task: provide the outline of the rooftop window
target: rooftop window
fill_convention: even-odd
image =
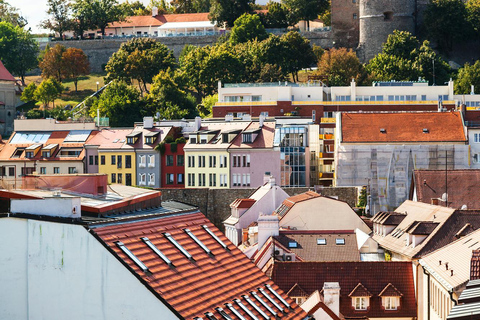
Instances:
[[[345,245],[345,239],[343,238],[336,238],[336,245]]]
[[[298,247],[298,243],[295,241],[291,241],[288,243],[288,247],[291,248],[296,248]]]
[[[326,245],[327,243],[326,238],[317,238],[317,245]]]
[[[149,273],[149,270],[144,263],[133,254],[122,242],[119,241],[114,243],[133,261],[143,272],[148,273]]]

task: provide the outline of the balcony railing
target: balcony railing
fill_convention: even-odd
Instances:
[[[319,134],[319,139],[322,140],[332,140],[334,139],[334,135],[332,134]]]
[[[275,101],[240,101],[238,102],[218,102],[214,105],[217,106],[258,106],[273,105],[277,105],[277,102]]]
[[[321,123],[336,123],[336,118],[323,118],[322,116],[321,121]]]

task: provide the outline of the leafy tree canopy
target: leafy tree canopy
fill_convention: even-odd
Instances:
[[[151,11],[146,8],[144,4],[140,1],[138,0],[130,2],[128,0],[121,4],[122,10],[125,16],[137,16],[150,15]]]
[[[0,21],[4,21],[10,23],[15,26],[18,26],[22,28],[27,25],[27,21],[19,12],[18,8],[13,7],[9,3],[4,0],[0,0]]]
[[[235,44],[245,42],[256,39],[260,41],[266,39],[268,36],[265,30],[265,28],[262,24],[259,16],[246,13],[235,20],[234,25],[231,31],[229,40],[231,44]]]
[[[70,6],[69,2],[62,0],[48,0],[47,4],[48,6],[47,13],[49,18],[41,22],[41,27],[47,29],[51,30],[59,34],[59,37],[62,38],[65,31],[72,30],[72,21],[70,17]]]
[[[252,13],[252,4],[254,4],[254,0],[211,0],[210,17],[211,21],[217,23],[217,25],[222,25],[225,23],[226,27],[233,27],[235,20],[245,13]]]
[[[122,44],[119,50],[111,56],[105,68],[107,74],[106,81],[117,80],[121,80],[130,84],[133,80],[137,80],[141,91],[148,92],[147,84],[152,83],[153,77],[163,70],[172,69],[176,68],[176,62],[172,51],[168,49],[165,45],[150,38],[136,38]]]
[[[480,60],[477,60],[473,65],[466,63],[463,68],[460,69],[458,73],[457,79],[455,82],[455,94],[466,94],[470,93],[471,89],[471,85],[473,85],[475,92],[480,92]]]
[[[328,76],[328,84],[331,86],[348,86],[353,78],[358,83],[363,83],[365,76],[365,72],[362,65],[353,50],[344,48],[339,48],[337,49],[333,48],[324,53],[318,63],[318,72],[319,74]]]
[[[480,31],[480,0],[469,0],[466,2],[467,18],[468,20],[471,24],[473,28],[476,32],[477,36]]]
[[[327,10],[329,6],[329,0],[282,0],[282,2],[286,7],[292,15],[292,19],[295,23],[301,20],[304,20],[308,22],[317,18],[321,14]]]
[[[63,55],[66,50],[65,46],[58,44],[51,48],[45,53],[41,62],[40,60],[39,66],[42,71],[42,77],[45,79],[51,77],[55,78],[57,81],[61,81],[64,77],[64,73],[62,72],[63,68]]]
[[[389,35],[386,42],[382,46],[383,50],[382,52],[388,55],[393,55],[405,59],[411,59],[412,57],[413,51],[419,47],[419,42],[415,36],[410,33],[406,31],[402,31],[394,30],[393,34]]]
[[[43,105],[45,110],[48,106],[50,102],[53,102],[53,107],[55,107],[54,100],[59,97],[64,89],[60,82],[53,78],[49,78],[42,81],[35,90],[33,96],[35,101],[40,101]]]
[[[73,80],[75,87],[75,91],[77,91],[78,78],[83,75],[87,75],[90,74],[90,67],[88,59],[83,50],[76,48],[68,48],[62,55],[62,73],[65,78],[69,78]]]
[[[263,25],[267,28],[279,28],[283,29],[287,27],[292,24],[291,17],[291,15],[287,8],[283,4],[272,1],[267,2],[267,13],[259,13],[259,17],[260,17]]]

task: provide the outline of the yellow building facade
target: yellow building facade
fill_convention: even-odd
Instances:
[[[107,174],[108,178],[108,183],[115,183],[130,186],[137,185],[136,176],[136,155],[134,151],[130,151],[118,149],[116,150],[100,149],[98,150],[99,160],[99,173]]]
[[[230,164],[229,161],[229,155],[226,149],[222,150],[208,149],[210,150],[187,150],[185,147],[185,188],[230,188],[229,173]]]

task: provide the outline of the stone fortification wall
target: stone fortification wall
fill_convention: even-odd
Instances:
[[[59,44],[63,45],[68,48],[72,47],[82,49],[88,57],[90,64],[92,73],[99,73],[103,71],[103,68],[107,63],[112,54],[118,50],[123,42],[129,41],[125,38],[121,39],[107,39],[85,40],[57,41],[48,43],[52,46]],[[218,40],[219,36],[206,36],[170,37],[165,37],[153,38],[163,43],[172,50],[174,51],[174,56],[178,58],[182,50],[186,44],[189,44],[201,47],[214,44]],[[328,48],[332,46],[332,36],[331,32],[307,32],[302,34],[310,40],[312,44],[318,45],[324,48]],[[46,43],[41,43],[40,47],[41,51],[45,49]],[[39,69],[35,71],[39,73]]]
[[[162,193],[162,201],[174,200],[190,204],[199,207],[200,211],[206,215],[216,226],[223,230],[223,226],[222,222],[230,215],[230,209],[229,205],[237,198],[247,198],[257,189],[209,189],[205,188],[199,189],[175,189],[164,188],[159,189]],[[336,196],[340,200],[346,201],[350,206],[355,206],[357,199],[357,188],[353,187],[334,188],[328,187],[318,190],[321,194],[329,196]],[[295,195],[311,190],[308,188],[283,188],[290,195]]]

